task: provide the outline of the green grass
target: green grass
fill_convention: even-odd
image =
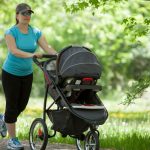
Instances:
[[[109,118],[105,124],[100,128],[101,136],[101,143],[102,147],[112,148],[112,147],[118,150],[149,150],[150,140],[150,131],[149,127],[150,123],[150,112],[139,112],[135,113],[128,112],[130,113],[116,112],[110,112]]]
[[[128,107],[120,104],[120,102],[116,101],[103,101],[108,110],[109,114],[109,117],[105,124],[101,126],[99,126],[100,136],[100,141],[101,147],[105,148],[109,148],[115,150],[150,150],[150,102],[147,100],[138,100],[135,104],[131,105]],[[32,122],[34,119],[42,116],[43,100],[44,99],[39,99],[31,98],[26,110],[22,114],[19,118],[17,124],[17,130],[19,138],[24,139],[28,139],[28,135],[30,126]],[[54,143],[65,143],[74,144],[74,139],[68,137],[66,138],[62,138],[60,134],[56,134],[58,135],[50,139],[49,142]],[[1,102],[0,108],[0,112],[3,112],[5,103],[4,98],[3,96],[0,96]],[[50,130],[51,123],[48,119],[47,124]]]

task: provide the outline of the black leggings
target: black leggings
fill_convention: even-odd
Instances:
[[[25,76],[16,76],[9,73],[3,70],[2,71],[2,84],[5,95],[6,101],[5,118],[5,122],[8,123],[15,123],[17,120],[17,118],[21,112],[25,109],[28,102],[31,91],[33,78],[33,74],[32,74]]]

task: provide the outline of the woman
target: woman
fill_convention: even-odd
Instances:
[[[40,58],[42,54],[35,53],[35,51],[38,45],[45,51],[49,54],[56,54],[56,51],[52,48],[48,46],[48,44],[45,39],[40,30],[29,25],[30,20],[31,16],[34,12],[33,11],[29,5],[25,3],[20,3],[22,4],[17,5],[16,10],[16,25],[15,25],[6,31],[5,36],[6,43],[9,51],[6,59],[3,65],[2,70],[2,83],[5,95],[6,100],[5,119],[6,124],[8,132],[10,138],[7,144],[7,149],[18,149],[16,150],[24,149],[23,146],[16,137],[16,123],[17,119],[20,114],[25,108],[28,102],[31,90],[31,89],[33,77],[32,71],[33,73],[32,64],[32,57],[35,55]]]

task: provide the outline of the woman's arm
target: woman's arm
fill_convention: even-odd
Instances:
[[[8,48],[12,54],[18,57],[26,58],[30,58],[34,56],[36,54],[27,52],[21,51],[21,50],[17,48],[15,40],[13,36],[9,35],[5,35],[5,37],[6,43]]]
[[[38,41],[39,46],[46,52],[49,54],[55,55],[57,53],[53,48],[49,46],[44,36],[42,35]]]

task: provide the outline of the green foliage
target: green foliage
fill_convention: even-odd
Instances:
[[[140,23],[137,23],[137,20],[133,17],[128,17],[130,18],[125,18],[123,21],[123,22],[126,26],[125,29],[124,29],[127,34],[133,34],[135,37],[135,39],[138,37],[144,36],[148,34],[150,30],[150,26],[149,25],[150,21],[149,19],[145,19],[144,22]]]
[[[124,104],[128,104],[128,105],[134,102],[132,101],[134,100],[141,97],[141,96],[147,87],[148,88],[150,85],[150,74],[148,75],[143,76],[139,79],[138,80],[138,81],[132,83],[132,86],[128,89],[126,98],[124,102]]]
[[[107,11],[103,11],[108,9],[107,13],[115,15],[114,16],[118,17],[120,16],[116,16],[116,11],[114,14],[114,10],[116,10],[116,5],[119,5],[117,6],[123,9],[119,12],[124,11],[125,7],[122,5],[128,6],[128,12],[126,11],[129,17],[125,16],[122,16],[122,24],[121,22],[119,23],[124,25],[124,34],[129,36],[128,41],[131,41],[135,43],[136,47],[138,47],[138,42],[136,45],[136,41],[138,41],[140,37],[147,36],[145,35],[149,34],[150,28],[150,19],[149,13],[150,7],[150,3],[143,1],[136,0],[136,4],[132,1],[126,1],[116,0],[112,1],[106,0],[100,0],[102,1],[96,0],[93,1],[89,0],[76,0],[70,4],[66,4],[66,10],[72,13],[74,13],[80,10],[87,10],[87,8],[90,8],[91,14],[95,15],[95,10],[99,9],[102,13]],[[141,95],[145,88],[146,88],[150,85],[145,78],[149,80],[149,75],[143,78],[142,78],[135,83],[127,93],[127,98],[125,103],[131,103],[134,99],[140,95]],[[116,68],[116,63],[115,66],[111,67],[115,73],[114,72],[115,76],[114,75],[112,79],[116,84],[117,78],[119,72],[115,70]],[[142,74],[142,72],[146,72],[150,70],[149,69],[145,63],[144,68],[143,66],[138,74]],[[125,70],[126,72],[121,71],[121,74],[124,74],[124,79],[126,73],[128,76],[128,70]],[[138,64],[133,64],[135,65],[132,65],[133,70],[137,70],[135,69],[137,65]],[[135,72],[138,72],[136,71],[129,76],[137,76]],[[130,65],[130,64],[129,60],[127,64],[126,62],[126,66]],[[121,66],[121,64],[119,61],[119,66]],[[109,6],[113,6],[113,10],[112,7]],[[127,53],[131,53],[131,51]],[[132,64],[132,60],[131,58],[131,62]],[[113,55],[112,51],[111,54]],[[119,55],[119,53],[116,54]],[[116,57],[115,60],[117,60]],[[112,77],[108,78],[111,79],[111,78]]]
[[[141,62],[145,62],[144,59],[149,58],[150,54],[149,49],[149,38],[145,36],[138,37],[138,31],[142,35],[144,35],[143,25],[145,26],[149,26],[149,4],[145,4],[138,0],[136,2],[123,0],[101,0],[103,1],[96,0],[70,1],[64,0],[60,1],[50,0],[40,0],[36,1],[32,0],[22,1],[23,2],[27,2],[31,6],[35,13],[32,15],[31,25],[35,26],[42,30],[43,33],[48,41],[48,43],[58,51],[69,45],[82,45],[86,46],[92,50],[96,55],[103,67],[103,72],[101,78],[98,83],[104,86],[103,90],[103,94],[106,95],[113,90],[126,90],[127,85],[130,80],[138,80],[135,78],[137,67],[137,63],[133,63],[137,57],[137,55],[141,57]],[[0,33],[0,66],[2,66],[7,54],[6,44],[4,40],[4,34],[5,30],[15,24],[15,10],[16,4],[21,2],[18,0],[7,0],[9,1],[2,0],[0,7],[1,20]],[[45,88],[44,85],[43,73],[39,68],[34,65],[34,81],[33,85],[32,96],[43,96]],[[143,63],[140,71],[139,69],[139,74],[147,69],[148,63]],[[69,12],[75,5],[77,10],[76,13],[66,13],[65,7]],[[144,20],[144,24],[142,23]]]
[[[67,2],[65,4],[66,11],[69,12],[74,13],[78,11],[82,11],[87,8],[98,9],[100,7],[107,7],[111,5],[116,5],[116,3],[123,2],[127,0],[76,0],[71,3]]]

